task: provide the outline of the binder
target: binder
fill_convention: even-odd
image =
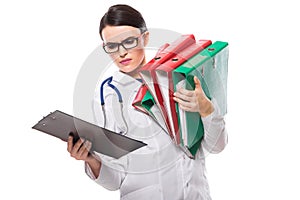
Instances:
[[[133,102],[132,101],[132,106],[136,109],[146,114],[151,116],[156,122],[157,123],[167,132],[166,124],[165,124],[160,111],[153,97],[146,86],[146,85],[143,84],[139,89],[135,98]]]
[[[68,141],[69,134],[73,134],[73,144],[80,138],[78,137],[84,138],[92,142],[92,147],[91,151],[95,151],[117,159],[129,153],[146,145],[146,144],[142,142],[111,131],[67,114],[58,110],[57,110],[47,115],[32,127],[34,129],[45,133],[60,139],[64,141]]]
[[[146,91],[144,98],[143,98],[141,103],[143,108],[145,108],[150,116],[165,130],[166,133],[168,130],[165,123],[164,122],[163,117],[158,106],[155,101],[153,97],[149,91]]]
[[[139,89],[137,92],[136,97],[134,99],[132,103],[132,106],[136,109],[146,114],[149,114],[147,110],[148,109],[145,109],[142,105],[142,101],[145,95],[148,90],[147,86],[143,84]]]
[[[216,41],[204,50],[197,54],[174,70],[173,73],[174,89],[175,91],[182,87],[191,90],[195,88],[193,77],[197,76],[201,83],[203,89],[208,98],[215,99],[220,109],[222,115],[225,115],[227,111],[227,85],[228,63],[228,42]],[[204,130],[202,121],[197,112],[187,112],[180,109],[176,102],[176,109],[179,114],[178,117],[180,125],[181,145],[192,157],[195,155],[199,147],[204,134]]]
[[[157,77],[156,79],[155,69],[160,65],[168,60],[173,57],[181,51],[196,42],[193,34],[187,34],[187,35],[183,35],[169,45],[164,45],[166,46],[162,47],[158,54],[151,60],[139,70],[139,73],[144,82],[159,108],[162,114],[164,122],[172,139],[174,139],[174,135],[172,133],[166,111],[162,109],[163,105],[162,100],[163,99],[159,90],[159,87],[157,83]]]
[[[137,93],[132,103],[132,106],[136,109],[146,114],[149,114],[147,110],[148,109],[145,109],[142,105],[142,101],[145,95],[148,90],[147,86],[144,84],[142,84],[138,91],[137,92]],[[166,43],[160,47],[157,52],[155,57],[158,57],[159,54],[169,46],[171,45],[167,43]]]
[[[158,99],[160,105],[162,109],[166,110],[163,112],[167,113],[167,117],[166,117],[169,121],[170,127],[175,139],[176,144],[180,144],[180,140],[178,120],[176,111],[175,106],[175,102],[173,99],[173,92],[174,94],[172,71],[175,69],[194,55],[208,46],[212,43],[210,40],[200,40],[196,43],[191,45],[180,52],[175,56],[170,59],[156,68],[155,71],[157,79],[157,83],[160,90],[156,91],[161,93],[162,99]]]

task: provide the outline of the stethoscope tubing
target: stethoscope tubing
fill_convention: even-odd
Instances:
[[[100,100],[103,113],[104,121],[103,127],[105,128],[106,126],[106,113],[105,109],[104,90],[104,86],[107,82],[107,85],[115,91],[118,97],[119,102],[121,107],[121,116],[123,121],[125,125],[125,131],[120,134],[124,135],[127,134],[128,130],[128,126],[124,117],[123,110],[123,101],[122,96],[120,92],[117,88],[117,87],[112,84],[113,76],[110,77],[106,79],[101,83],[100,90]]]

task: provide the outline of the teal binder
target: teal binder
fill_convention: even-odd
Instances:
[[[153,96],[152,95],[148,89],[147,91],[141,102],[142,107],[145,109],[146,109],[147,113],[163,128],[166,133],[168,130],[165,123],[164,122],[162,115],[155,101]]]
[[[227,85],[228,63],[228,42],[216,41],[204,50],[197,54],[173,71],[174,91],[178,90],[181,86],[189,90],[194,90],[195,87],[193,77],[197,76],[201,83],[203,90],[209,99],[215,99],[220,109],[221,115],[225,115],[227,112]],[[194,157],[199,147],[204,134],[204,129],[203,124],[198,112],[187,112],[180,109],[176,102],[176,109],[180,126],[181,146],[186,151],[190,153],[192,158]]]
[[[143,107],[147,110],[149,114],[157,120],[153,114],[153,111],[152,113],[151,108],[155,105],[155,101],[153,97],[149,91],[147,91],[143,99],[142,100],[141,105],[142,103],[142,107]]]

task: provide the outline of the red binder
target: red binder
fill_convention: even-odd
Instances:
[[[145,95],[148,90],[147,86],[144,84],[142,84],[137,93],[135,98],[134,99],[132,103],[132,106],[136,109],[149,115],[149,114],[145,108],[141,106],[142,102],[142,101]],[[169,46],[171,45],[167,43],[163,45],[158,49],[156,56],[158,55]]]
[[[172,57],[177,54],[184,49],[194,43],[195,43],[195,37],[191,34],[186,34],[188,35],[183,35],[172,43],[170,44],[164,44],[158,51],[158,52],[155,57],[151,60],[139,70],[141,72],[139,73],[144,73],[144,71],[148,71],[149,69],[157,66],[163,63]]]
[[[140,111],[146,113],[144,114],[148,114],[148,113],[145,108],[143,108],[141,104],[142,104],[142,101],[148,89],[147,88],[145,84],[143,84],[139,89],[133,102],[132,101],[132,106],[136,109]]]
[[[156,90],[156,95],[163,97],[158,99],[159,103],[162,107],[162,109],[167,116],[166,117],[170,126],[170,130],[177,144],[180,144],[180,135],[179,128],[178,119],[175,106],[175,102],[173,99],[174,88],[172,75],[172,71],[180,65],[182,64],[194,55],[202,50],[211,44],[211,40],[200,40],[196,43],[191,45],[180,52],[178,54],[162,64],[155,69],[157,85],[159,90]]]
[[[159,85],[158,87],[155,69],[165,62],[170,59],[189,46],[195,43],[196,43],[194,35],[190,34],[186,34],[188,35],[183,35],[168,46],[166,44],[166,48],[162,47],[162,50],[151,60],[139,70],[139,73],[145,84],[152,95],[160,110],[163,116],[164,121],[168,129],[168,131],[172,139],[175,139],[176,143],[181,142],[176,139],[177,138],[173,134],[171,126],[169,122],[168,115],[165,110],[164,107],[163,102],[163,98],[160,92]]]

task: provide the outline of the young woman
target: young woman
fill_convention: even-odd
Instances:
[[[93,155],[88,153],[92,145],[90,141],[79,140],[74,146],[70,135],[67,147],[70,155],[76,159],[85,161],[86,172],[90,178],[109,190],[120,190],[121,200],[132,199],[154,200],[171,199],[186,199],[190,200],[211,199],[208,184],[205,173],[205,151],[217,153],[223,150],[227,142],[227,137],[223,117],[219,115],[218,106],[214,100],[210,101],[205,95],[198,79],[194,78],[196,86],[194,92],[182,89],[174,94],[174,100],[178,102],[181,108],[187,111],[198,112],[204,124],[205,134],[195,159],[191,159],[182,151],[174,145],[168,135],[148,116],[134,109],[131,104],[141,83],[138,71],[146,62],[145,55],[145,48],[149,39],[149,33],[142,15],[135,9],[127,5],[116,5],[109,8],[101,20],[99,32],[103,43],[103,48],[110,56],[119,70],[113,76],[113,83],[120,91],[123,97],[124,108],[116,108],[119,100],[113,90],[105,89],[106,127],[116,132],[121,132],[134,139],[141,140],[148,145],[118,159],[114,159],[101,155]],[[97,124],[103,125],[103,118],[97,89],[94,107]],[[124,109],[122,114],[119,110]]]

